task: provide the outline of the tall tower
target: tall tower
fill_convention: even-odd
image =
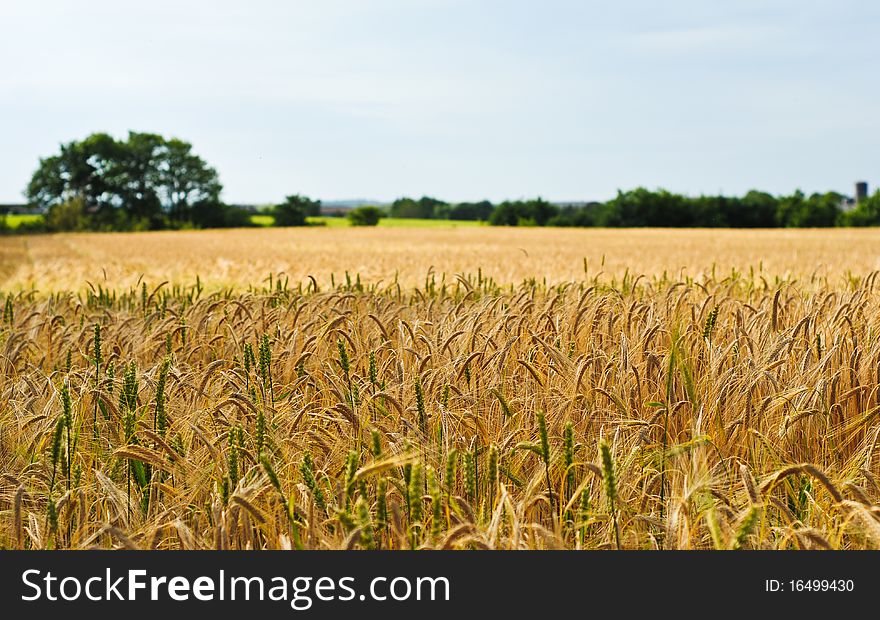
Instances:
[[[868,196],[868,186],[867,182],[863,181],[858,181],[855,185],[855,200],[857,204],[859,204],[866,200]]]

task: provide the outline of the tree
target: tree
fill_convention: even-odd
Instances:
[[[411,198],[406,197],[395,200],[392,204],[389,211],[391,217],[398,218],[432,219],[442,217],[449,206],[446,202],[428,196],[424,196],[417,201]]]
[[[491,202],[485,200],[474,203],[469,202],[459,203],[452,206],[449,211],[448,219],[453,220],[477,220],[484,221],[488,220],[491,215],[494,208]]]
[[[619,191],[616,197],[608,202],[603,212],[603,218],[599,225],[608,226],[635,227],[684,227],[694,225],[692,212],[689,208],[684,196],[671,193],[665,190],[653,191],[641,187],[625,192]]]
[[[163,193],[160,198],[163,203],[168,205],[168,209],[173,219],[186,219],[188,209],[196,205],[204,205],[218,202],[222,187],[214,169],[209,167],[202,158],[192,152],[192,147],[189,143],[176,139],[171,139],[166,142],[160,151],[157,167],[160,181],[159,185]]]
[[[75,197],[81,199],[91,228],[132,226],[162,228],[172,223],[183,223],[190,220],[192,206],[199,204],[204,208],[220,208],[221,185],[216,171],[192,151],[191,144],[178,139],[167,139],[157,134],[130,132],[126,140],[118,140],[105,133],[95,133],[82,140],[61,145],[59,154],[42,159],[25,192],[30,202],[49,209],[67,202]]]
[[[494,225],[515,226],[544,226],[555,216],[559,213],[558,207],[540,198],[526,201],[505,201],[498,205],[493,211],[489,219],[490,224]]]
[[[490,224],[494,226],[517,226],[519,222],[520,216],[518,208],[519,203],[509,201],[505,201],[496,206],[489,219]]]
[[[864,201],[863,200],[852,210],[843,214],[840,219],[843,225],[864,227],[865,226],[880,226],[880,189]]]
[[[275,226],[303,226],[307,225],[307,218],[315,213],[320,213],[320,200],[315,201],[307,197],[298,194],[287,196],[284,202],[275,206],[272,211],[275,218]]]
[[[833,192],[822,194],[814,193],[807,199],[802,191],[798,190],[790,196],[784,196],[778,201],[777,218],[778,225],[785,227],[828,227],[836,225],[840,212],[840,207],[843,197]]]
[[[220,203],[204,202],[197,202],[190,208],[188,219],[194,225],[201,228],[237,228],[254,226],[250,212],[240,207]]]
[[[730,203],[726,215],[726,224],[731,227],[758,228],[771,228],[776,226],[776,215],[778,208],[778,200],[769,193],[751,190],[743,197]]]
[[[347,217],[353,226],[376,226],[382,216],[382,212],[378,207],[372,206],[361,206],[349,212]]]
[[[89,223],[86,214],[86,208],[84,199],[78,196],[71,198],[65,202],[53,205],[48,212],[46,218],[46,228],[50,231],[54,232],[69,231],[80,231],[89,229]]]

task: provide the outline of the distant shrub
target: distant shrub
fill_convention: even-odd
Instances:
[[[50,231],[54,232],[71,231],[81,231],[90,229],[90,220],[86,212],[86,204],[84,199],[80,197],[74,197],[64,202],[54,205],[50,208],[46,217],[46,228]]]
[[[876,191],[872,196],[858,204],[856,208],[851,211],[841,214],[840,221],[842,225],[859,227],[880,225],[880,191]]]
[[[254,225],[251,219],[251,214],[247,210],[217,202],[207,201],[194,204],[190,211],[190,220],[193,226],[200,228],[220,228],[249,227]]]
[[[553,217],[558,214],[558,207],[540,198],[522,201],[505,201],[498,205],[492,212],[488,220],[492,225],[515,226],[544,226]]]
[[[402,218],[425,219],[442,218],[449,214],[443,214],[449,207],[448,203],[428,196],[424,196],[417,200],[407,197],[400,198],[394,201],[390,207],[390,216],[394,218]]]
[[[382,216],[382,212],[378,207],[372,206],[363,206],[355,209],[350,212],[347,217],[353,226],[376,226],[379,222]]]
[[[489,219],[494,208],[491,202],[486,200],[475,203],[471,202],[459,203],[451,206],[449,212],[448,219],[453,220],[474,220],[485,221]]]
[[[321,203],[319,200],[312,200],[306,197],[298,195],[286,196],[285,202],[277,205],[271,210],[275,218],[275,226],[303,226],[307,225],[307,217],[312,216],[319,215]]]

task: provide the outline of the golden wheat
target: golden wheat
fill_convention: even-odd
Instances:
[[[880,456],[880,291],[876,271],[821,277],[774,277],[759,269],[703,269],[698,280],[655,269],[642,276],[585,271],[581,273],[567,280],[497,278],[487,270],[444,278],[436,270],[413,285],[357,277],[356,267],[330,284],[305,278],[255,277],[247,288],[225,288],[209,279],[163,284],[163,277],[124,284],[67,283],[71,292],[6,294],[0,347],[0,546],[4,548],[518,548],[876,548],[880,543]]]

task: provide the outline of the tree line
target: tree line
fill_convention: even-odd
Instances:
[[[99,231],[122,231],[255,226],[253,209],[224,203],[220,198],[222,188],[217,171],[195,152],[189,142],[152,133],[130,132],[125,139],[118,139],[106,133],[94,133],[84,139],[62,144],[58,153],[41,159],[25,191],[29,203],[47,213],[43,219],[25,222],[15,228],[14,232]],[[321,201],[296,194],[265,210],[276,226],[303,226],[308,224],[308,218],[320,215]],[[353,225],[375,225],[383,214],[376,207],[361,207],[348,215]],[[0,219],[0,229],[4,228],[5,220]]]
[[[222,188],[218,173],[199,156],[188,142],[151,133],[130,132],[124,140],[97,132],[82,140],[62,144],[57,154],[41,159],[24,193],[30,203],[47,211],[45,219],[17,229],[21,231],[140,230],[253,226],[252,211],[220,200]],[[347,215],[353,225],[375,226],[381,217],[481,221],[500,226],[617,227],[723,227],[742,228],[880,226],[880,191],[853,205],[842,194],[830,192],[807,195],[798,190],[789,195],[776,196],[755,190],[740,196],[688,196],[663,190],[636,189],[618,192],[612,200],[560,206],[540,198],[493,203],[488,201],[450,203],[428,196],[399,198],[385,208],[362,206]],[[295,193],[267,210],[276,226],[302,226],[321,213],[321,202]]]
[[[392,217],[412,217],[457,220],[483,220],[492,225],[508,226],[607,227],[706,227],[753,228],[867,226],[880,226],[880,191],[854,205],[847,202],[847,197],[836,192],[814,193],[809,196],[798,190],[789,195],[777,196],[753,190],[742,196],[688,196],[667,191],[639,188],[629,191],[619,191],[615,197],[603,203],[595,202],[571,205],[556,205],[540,198],[502,202],[495,205],[487,201],[450,204],[430,197],[397,199],[388,210]]]

